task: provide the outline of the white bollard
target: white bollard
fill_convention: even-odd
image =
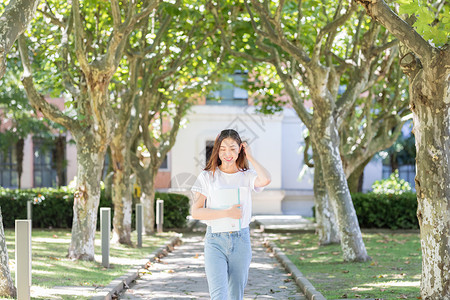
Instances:
[[[137,247],[142,247],[142,241],[143,217],[142,204],[136,204],[136,222],[137,240]]]
[[[28,220],[32,220],[32,201],[30,200],[28,201],[27,202],[27,218]]]
[[[156,216],[157,232],[159,233],[163,232],[163,226],[164,208],[164,200],[158,199],[157,198],[156,209]]]
[[[111,220],[110,216],[111,214],[111,208],[107,208],[103,207],[100,210],[101,233],[101,242],[102,260],[102,264],[105,268],[109,268],[109,262],[110,242]]]
[[[17,300],[29,300],[30,298],[31,278],[32,280],[31,269],[31,230],[32,232],[31,220],[15,220],[15,249],[16,271],[15,277],[17,292]]]

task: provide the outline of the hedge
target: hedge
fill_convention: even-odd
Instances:
[[[13,190],[0,188],[0,205],[2,213],[4,228],[14,228],[15,224],[15,219],[26,219],[27,215],[27,201],[33,201],[32,214],[32,223],[34,228],[71,228],[73,216],[73,193],[64,187],[60,189],[48,188],[17,190]],[[162,193],[156,192],[155,198],[164,199],[164,228],[182,228],[186,226],[187,219],[186,218],[189,213],[189,198],[183,195],[170,193]],[[114,214],[113,205],[111,199],[106,197],[104,190],[102,190],[99,207],[111,207],[111,219]],[[132,227],[134,230],[135,224],[135,205],[133,205],[132,220]],[[99,220],[96,225],[99,229]]]
[[[358,219],[361,228],[378,228],[401,229],[418,229],[419,227],[418,221],[416,213],[417,209],[417,197],[415,193],[391,194],[383,194],[369,193],[365,194],[361,193],[353,193],[352,198],[353,202]]]

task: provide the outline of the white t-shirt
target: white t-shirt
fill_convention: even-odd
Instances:
[[[255,187],[254,184],[258,174],[253,170],[240,171],[232,174],[222,172],[218,167],[213,175],[213,171],[202,171],[191,189],[192,192],[199,192],[207,198],[206,203],[206,207],[208,207],[208,199],[213,195],[212,191],[220,189],[237,188],[243,188],[247,195],[241,195],[241,203],[242,217],[241,228],[245,228],[249,226],[252,214],[252,202],[251,195],[252,191],[259,192],[263,191],[263,187]],[[209,225],[208,221],[205,222]]]

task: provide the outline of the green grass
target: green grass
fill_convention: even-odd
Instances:
[[[43,290],[50,289],[55,286],[71,286],[100,287],[108,285],[112,280],[125,274],[132,267],[139,264],[139,259],[148,258],[151,253],[164,244],[175,234],[169,233],[147,236],[143,236],[143,247],[139,248],[122,245],[111,244],[110,253],[110,268],[104,268],[101,263],[101,240],[100,233],[97,231],[95,242],[95,261],[72,261],[66,257],[71,238],[71,234],[69,230],[41,230],[33,229],[32,234],[32,289],[33,299],[49,299],[46,295],[40,296],[33,292],[33,287],[39,287]],[[14,230],[6,230],[5,233],[13,281],[15,276],[15,235]],[[64,296],[63,299],[88,299],[91,297],[76,296],[72,297]],[[132,235],[133,242],[137,240],[135,231]]]
[[[328,299],[357,298],[404,299],[420,299],[421,253],[419,233],[398,233],[392,232],[363,233],[363,238],[368,254],[372,257],[372,261],[363,263],[344,263],[339,245],[318,246],[318,237],[313,234],[280,234],[270,237],[275,238],[275,242],[313,285],[319,291]]]

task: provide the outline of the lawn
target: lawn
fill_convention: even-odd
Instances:
[[[420,299],[421,253],[419,233],[403,233],[392,231],[384,231],[382,232],[363,232],[363,237],[368,254],[372,257],[372,261],[364,263],[343,263],[340,245],[318,246],[318,237],[313,234],[275,234],[269,236],[289,258],[315,287],[319,291],[328,299],[359,298],[398,299]]]
[[[107,269],[102,266],[101,261],[101,240],[100,233],[97,231],[95,242],[95,261],[91,262],[83,261],[72,261],[66,257],[71,238],[71,234],[69,230],[40,230],[34,229],[32,232],[32,299],[49,299],[49,294],[52,295],[52,289],[56,286],[72,286],[90,288],[100,288],[109,284],[112,280],[125,274],[132,267],[139,264],[143,258],[148,258],[151,253],[164,244],[168,242],[170,238],[174,236],[174,233],[166,233],[148,236],[143,236],[143,247],[139,248],[120,245],[111,244],[110,253],[110,261],[111,267]],[[5,232],[13,281],[15,276],[15,235],[14,230],[6,229]],[[84,296],[64,296],[63,299],[89,299],[92,295]],[[135,230],[132,234],[132,240],[137,241]]]

